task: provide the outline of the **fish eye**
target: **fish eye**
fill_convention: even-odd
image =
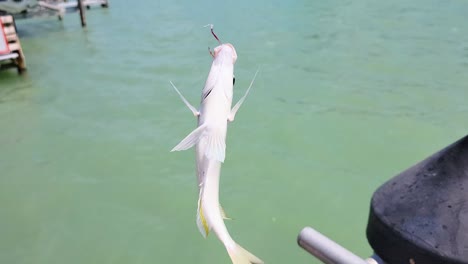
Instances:
[[[235,75],[233,78],[233,85],[235,85]]]

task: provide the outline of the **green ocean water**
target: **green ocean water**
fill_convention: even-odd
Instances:
[[[235,219],[226,223],[234,240],[268,263],[319,263],[297,246],[295,237],[304,226],[312,226],[364,258],[372,253],[365,236],[370,197],[376,188],[396,174],[466,134],[468,129],[468,1],[340,1],[134,1],[112,0],[109,9],[95,8],[87,13],[88,28],[81,29],[77,14],[68,14],[62,23],[53,18],[17,21],[28,68],[27,74],[19,77],[14,70],[0,72],[0,264],[69,264],[230,263],[228,255],[214,235],[204,240],[195,225],[197,191],[193,151],[170,153],[171,149],[196,126],[196,121],[169,85],[171,79],[192,103],[197,105],[211,62],[207,49],[217,44],[204,25],[213,23],[220,40],[234,44],[237,51],[235,101],[243,94],[258,67],[260,72],[249,96],[229,128],[226,161],[222,169],[220,199],[228,215]]]

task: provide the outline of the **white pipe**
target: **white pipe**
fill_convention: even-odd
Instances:
[[[300,233],[297,239],[299,245],[304,249],[326,264],[367,264],[369,263],[346,249],[322,234],[310,227],[305,227]]]

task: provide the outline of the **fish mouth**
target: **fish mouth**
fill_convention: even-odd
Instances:
[[[233,45],[229,43],[225,43],[225,44],[220,45],[215,48],[214,51],[214,58],[216,58],[220,52],[227,52],[231,53],[233,61],[233,65],[236,62],[237,58],[237,54],[235,49]]]

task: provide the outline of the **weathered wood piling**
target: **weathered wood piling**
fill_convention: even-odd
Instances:
[[[82,0],[78,0],[78,2],[77,3],[80,16],[81,25],[82,27],[86,27],[86,19],[84,5]]]
[[[6,43],[5,47],[6,47],[0,55],[0,69],[17,68],[18,73],[22,73],[26,70],[26,66],[24,54],[16,31],[14,19],[10,14],[6,16],[0,16],[0,28],[2,32],[0,32],[0,41]]]

